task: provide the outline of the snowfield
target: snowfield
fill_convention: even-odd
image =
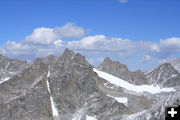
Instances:
[[[147,85],[142,85],[140,86],[129,83],[126,81],[114,76],[104,72],[98,70],[94,68],[93,70],[98,74],[98,76],[106,80],[112,84],[117,85],[115,86],[119,86],[128,90],[133,91],[139,93],[143,92],[147,92],[153,94],[164,92],[171,92],[175,91],[174,88],[160,88],[159,86]]]

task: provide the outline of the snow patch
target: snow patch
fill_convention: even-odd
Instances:
[[[3,80],[1,81],[0,82],[1,85],[2,83],[7,81],[11,78],[8,77]]]
[[[49,79],[50,75],[50,65],[49,67],[47,76]]]
[[[115,99],[116,100],[120,103],[122,103],[126,105],[127,107],[128,103],[128,98],[124,97],[116,97],[108,95],[106,96],[108,96]]]
[[[98,120],[94,117],[90,116],[86,115],[86,120]]]
[[[84,108],[82,108],[78,110],[73,116],[72,120],[81,120],[83,117],[85,111]]]
[[[54,117],[58,116],[58,111],[56,107],[53,99],[51,95],[51,92],[49,82],[50,81],[46,80],[48,91],[50,94],[50,98],[52,109],[53,115]],[[50,72],[50,65],[49,67],[47,77],[49,78],[51,73]]]
[[[108,81],[112,84],[119,86],[128,90],[137,92],[138,93],[144,92],[148,92],[152,94],[154,94],[164,92],[171,92],[176,91],[172,88],[160,88],[159,86],[147,85],[143,85],[139,86],[132,84],[131,84],[126,81],[114,76],[104,72],[98,70],[94,68],[93,70],[98,74],[98,76]]]
[[[58,116],[58,111],[53,100],[52,96],[50,96],[51,103],[52,107],[53,116]]]

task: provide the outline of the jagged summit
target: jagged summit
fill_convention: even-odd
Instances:
[[[97,69],[98,69],[105,72],[109,73],[113,75],[115,75],[121,78],[126,80],[130,80],[130,76],[131,76],[129,71],[126,65],[122,64],[118,61],[113,61],[108,57],[106,58],[105,58],[103,62],[99,65]]]
[[[159,66],[149,73],[147,75],[150,83],[155,85],[159,85],[165,87],[173,87],[179,85],[180,85],[180,75],[176,69],[169,63],[165,63],[160,65]]]
[[[170,63],[180,74],[180,58],[174,58],[169,60],[168,60],[163,63]]]
[[[13,72],[10,70],[18,70],[22,72],[14,75],[9,79],[0,84],[0,119],[21,120],[19,119],[31,120],[88,120],[89,117],[95,120],[120,120],[126,118],[134,118],[138,120],[144,119],[145,115],[141,116],[138,112],[143,110],[142,114],[147,113],[151,119],[154,112],[158,110],[153,108],[156,107],[160,110],[160,105],[165,104],[166,98],[170,98],[170,101],[177,101],[179,94],[164,93],[156,95],[148,94],[136,94],[126,91],[127,85],[122,89],[112,84],[109,86],[108,80],[102,77],[102,78],[93,70],[93,66],[86,61],[85,57],[67,48],[59,58],[52,55],[42,58],[38,58],[29,66],[21,62],[18,63],[16,60],[10,60],[0,56],[0,69],[4,72]],[[143,85],[147,83],[146,78],[143,72],[139,70],[132,72],[128,70],[127,66],[117,61],[115,62],[107,57],[98,68],[99,69],[106,72],[124,79],[125,80],[134,84]],[[176,86],[173,78],[180,78],[176,70],[169,64],[162,64],[148,75],[153,78],[152,83],[163,79],[161,83],[167,85]],[[168,75],[172,75],[173,79],[169,80]],[[53,110],[56,110],[56,114],[54,114]],[[154,119],[159,118],[155,116]],[[160,79],[156,79],[160,76]],[[168,78],[165,81],[164,78]],[[122,84],[124,83],[120,80]]]
[[[86,59],[85,58],[85,57],[78,53],[75,53],[74,51],[67,49],[66,49],[63,54],[59,57],[56,63],[57,66],[62,64],[62,63],[66,65],[67,66],[72,67],[72,65],[76,65],[87,66],[92,67],[92,65],[90,65]]]
[[[132,83],[135,84],[141,85],[142,84],[148,84],[147,79],[143,72],[140,71],[140,70],[133,72],[129,71],[127,66],[123,64],[122,64],[118,61],[113,61],[108,57],[106,58],[105,58],[103,62],[99,65],[97,69],[108,73],[116,76],[122,79]]]

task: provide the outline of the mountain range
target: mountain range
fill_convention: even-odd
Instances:
[[[129,70],[127,66],[117,61],[113,61],[108,57],[96,68],[89,64],[85,57],[80,54],[68,49],[66,49],[62,55],[58,57],[52,55],[42,58],[37,58],[31,65],[25,61],[10,59],[0,54],[0,120],[164,120],[165,116],[165,106],[175,106],[180,105],[180,58],[169,60],[163,63],[149,72],[144,72],[140,70],[133,72]]]

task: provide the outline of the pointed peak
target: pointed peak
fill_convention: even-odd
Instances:
[[[108,61],[112,62],[112,60],[108,57],[107,56],[104,60],[104,61]]]
[[[66,48],[63,53],[61,57],[65,57],[66,59],[66,57],[71,58],[74,56],[75,56],[75,52]]]

